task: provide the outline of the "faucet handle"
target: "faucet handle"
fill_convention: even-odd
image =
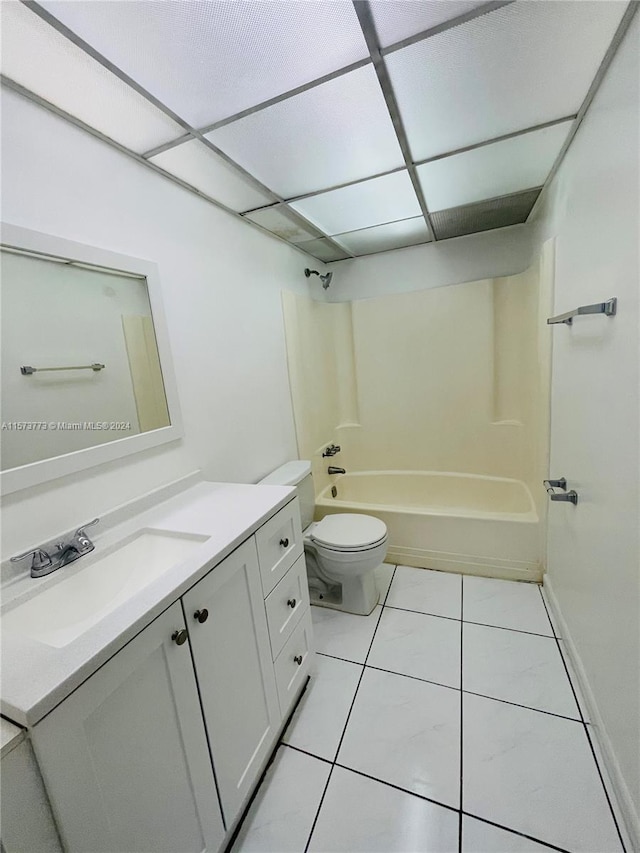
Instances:
[[[96,518],[91,521],[83,525],[76,530],[74,537],[85,537],[85,529],[96,524],[100,522],[100,518]]]
[[[41,569],[50,566],[52,562],[48,553],[42,549],[37,548],[32,550],[10,558],[10,562],[16,562],[29,556],[32,556],[31,569]]]
[[[101,519],[95,518],[90,522],[79,527],[74,534],[72,542],[77,543],[75,547],[80,546],[82,554],[87,553],[93,550],[95,546],[86,534],[85,529],[98,523]]]

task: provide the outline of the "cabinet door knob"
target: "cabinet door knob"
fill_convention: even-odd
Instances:
[[[294,598],[287,600],[287,605],[293,609],[295,609],[297,603],[295,598]]]
[[[207,621],[209,614],[207,609],[203,608],[195,611],[193,615],[195,620],[196,619],[199,623],[203,623]]]
[[[186,629],[180,629],[182,630],[177,630],[172,634],[171,638],[177,645],[181,645],[185,643],[188,637],[188,633]]]
[[[294,657],[294,661],[298,666],[302,665],[303,659],[302,655],[297,655],[295,656]]]
[[[284,548],[287,548],[289,545],[289,540],[288,538],[285,538],[281,539],[279,544]]]

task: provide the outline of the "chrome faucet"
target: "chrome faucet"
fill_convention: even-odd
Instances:
[[[329,475],[338,474],[346,474],[346,470],[343,468],[339,467],[329,466],[328,469],[328,473]]]
[[[68,540],[57,540],[11,558],[11,562],[16,562],[32,555],[31,570],[31,577],[38,578],[45,576],[75,561],[86,554],[94,550],[95,546],[85,533],[87,527],[97,524],[101,519],[97,518],[77,529]]]
[[[330,444],[321,455],[324,457],[331,457],[335,455],[341,451],[341,447],[334,444]]]

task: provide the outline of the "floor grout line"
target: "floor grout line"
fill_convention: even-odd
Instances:
[[[460,815],[460,818],[466,816],[501,829],[519,837],[525,838],[561,853],[571,853],[571,852],[550,842],[528,834],[509,826],[447,804],[388,781],[336,761],[333,766],[362,777],[415,798]],[[312,758],[318,757],[305,752]]]
[[[282,745],[288,748],[306,755],[309,757],[316,759],[332,766],[336,763],[331,760],[316,754],[309,751],[288,743],[281,741],[281,745]]]
[[[360,675],[343,729],[329,774],[310,830],[304,850],[304,853],[308,852],[309,847],[317,822],[331,779],[337,760],[351,715],[366,668],[366,662],[369,656],[382,615],[384,611],[384,603],[380,609],[379,614]],[[397,567],[398,566],[394,566],[391,582],[388,589],[390,589]]]
[[[553,636],[473,622],[469,623],[543,637],[554,640],[558,649],[576,704],[580,719],[573,718],[464,689],[464,622],[468,620],[443,617],[391,606],[387,602],[396,573],[397,564],[393,571],[390,583],[380,609],[374,630],[363,663],[319,652],[320,655],[354,664],[362,668],[333,760],[328,759],[284,742],[280,744],[331,766],[330,770],[304,849],[307,853],[326,795],[334,768],[340,768],[435,805],[458,813],[458,853],[462,853],[464,815],[544,846],[559,853],[571,853],[563,848],[510,827],[465,811],[463,798],[464,776],[463,747],[464,743],[463,724],[463,698],[465,693],[510,705],[565,719],[583,726],[623,850],[627,851],[588,730],[590,724],[585,720],[557,634],[540,588],[540,595],[553,632]],[[361,683],[367,669],[383,672],[458,691],[460,695],[460,775],[459,808],[451,806],[340,763],[338,757],[359,692]],[[460,622],[460,687],[456,688],[426,679],[373,666],[367,663],[386,607]],[[461,575],[461,618],[464,604],[464,576]]]
[[[542,634],[537,632],[529,631],[490,624],[481,622],[477,622],[473,620],[465,619],[464,622],[471,624],[490,628],[494,628],[498,630],[509,631],[516,633],[553,640],[555,639],[555,634]]]
[[[440,619],[445,619],[449,621],[462,621],[470,624],[518,633],[525,634],[531,636],[537,636],[552,640],[557,638],[554,634],[544,634],[537,632],[523,630],[466,619],[462,619],[457,617],[445,616],[441,614],[430,613],[405,607],[399,607],[395,605],[390,605],[386,604],[383,606],[396,610],[414,613]]]
[[[363,777],[393,789],[417,798],[421,800],[456,813],[460,812],[459,808],[434,799],[427,796],[408,789],[396,784],[340,763],[336,762],[335,766],[339,768]]]
[[[578,695],[573,683],[555,628],[550,616],[547,604],[542,593],[541,586],[539,589],[542,602],[552,627],[557,647],[578,709],[583,727],[604,793],[614,824],[622,849],[623,853],[626,853],[626,847],[616,814],[596,754],[589,731],[588,724],[584,717],[581,703],[578,700]]]
[[[552,843],[522,832],[507,826],[469,812],[464,811],[460,814],[506,831],[517,836],[528,839],[552,850],[558,851],[560,853],[571,853],[573,852]]]
[[[444,616],[446,615],[440,614],[430,613],[406,607],[401,607],[394,605],[386,605],[385,603],[385,607],[403,612],[408,612],[426,616],[433,618],[444,619],[450,621],[458,622],[461,621],[458,617]]]
[[[353,664],[368,669],[386,673],[440,687],[469,695],[473,695],[490,700],[513,706],[577,723],[589,726],[590,724],[582,719],[552,712],[547,710],[526,705],[475,691],[467,690],[456,687],[439,682],[369,664]],[[324,655],[333,659],[350,663],[354,663],[349,660],[338,658],[334,656]]]
[[[467,695],[472,695],[501,703],[528,710],[576,723],[579,725],[586,725],[582,720],[542,709],[529,706],[481,693],[475,691],[465,690],[462,692]]]

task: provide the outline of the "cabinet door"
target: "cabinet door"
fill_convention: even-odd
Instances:
[[[185,628],[181,606],[177,602],[127,645],[33,729],[33,742],[66,850],[81,853],[137,853],[218,851],[225,834],[216,790],[188,644],[177,645],[171,638],[174,631]]]
[[[203,708],[224,815],[228,826],[237,815],[242,804],[257,778],[263,763],[273,746],[281,720],[271,654],[255,542],[252,537],[215,568],[182,598],[191,637],[192,649]],[[205,622],[199,622],[193,615],[206,609],[209,613]]]
[[[29,742],[24,740],[1,760],[2,795],[1,808],[2,846],[4,853],[61,853],[62,849],[40,773],[33,755]]]

